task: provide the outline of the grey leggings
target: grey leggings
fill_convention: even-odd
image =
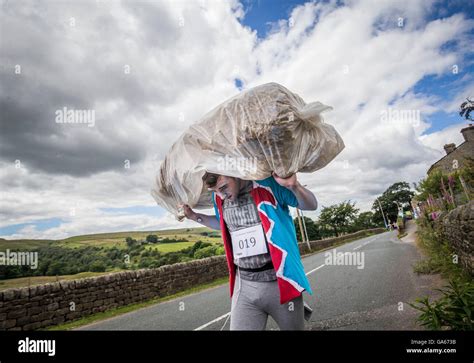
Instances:
[[[303,297],[300,296],[285,304],[280,304],[279,290],[277,281],[266,282],[258,281],[250,281],[241,279],[238,270],[232,300],[230,324],[230,330],[265,330],[269,314],[275,321],[281,330],[304,330],[304,312]]]

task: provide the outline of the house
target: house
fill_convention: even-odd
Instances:
[[[433,164],[431,166],[428,170],[428,176],[435,170],[439,170],[445,173],[450,173],[457,169],[462,168],[465,162],[467,157],[474,158],[474,127],[471,123],[469,126],[460,130],[463,136],[465,141],[456,147],[454,143],[444,145],[444,149],[447,154]]]

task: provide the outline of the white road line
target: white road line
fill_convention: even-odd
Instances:
[[[306,276],[307,276],[312,273],[321,268],[325,266],[325,264],[323,264],[318,267],[312,270],[307,273],[306,272]]]
[[[200,330],[201,330],[225,318],[229,315],[230,315],[231,312],[229,312],[225,314],[199,327],[193,330],[197,331]],[[307,276],[325,266],[325,264],[322,264],[316,268],[306,273],[306,277]],[[369,241],[355,248],[354,249],[354,250],[360,248],[365,245],[373,241],[374,240],[369,240]],[[329,250],[331,251],[335,249],[336,248]]]
[[[370,243],[374,241],[374,239],[372,239],[368,241],[363,243],[363,244],[358,246],[352,249],[355,250],[356,250],[364,246],[365,246]]]
[[[201,330],[223,319],[227,317],[232,312],[229,312],[225,314],[220,316],[213,320],[193,330],[197,331],[200,330]],[[323,264],[318,267],[306,273],[307,276],[321,268],[325,266],[325,264]]]
[[[197,331],[200,330],[201,330],[223,319],[229,315],[230,315],[230,312],[227,313],[199,327],[193,330]]]

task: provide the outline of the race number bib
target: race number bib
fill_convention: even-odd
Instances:
[[[244,257],[248,257],[256,255],[264,254],[268,252],[264,233],[262,225],[260,224],[239,230],[238,231],[230,232],[232,241],[234,259],[238,259]]]

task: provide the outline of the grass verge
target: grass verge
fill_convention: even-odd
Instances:
[[[444,289],[435,289],[442,293],[441,298],[435,301],[430,301],[429,297],[417,298],[414,303],[409,303],[409,305],[418,310],[420,314],[417,320],[424,327],[431,330],[474,330],[473,314],[474,308],[474,284],[472,278],[466,271],[461,268],[456,256],[450,247],[432,227],[429,223],[420,224],[417,233],[417,245],[427,257],[414,265],[414,272],[421,274],[427,274],[440,273],[444,278],[448,280],[448,284]]]
[[[470,278],[457,262],[455,253],[452,250],[446,241],[443,241],[436,231],[430,226],[422,226],[420,225],[417,231],[417,236],[416,241],[417,245],[426,257],[414,265],[414,272],[421,274],[428,274],[439,273],[446,279],[454,278],[455,279],[470,280]]]

